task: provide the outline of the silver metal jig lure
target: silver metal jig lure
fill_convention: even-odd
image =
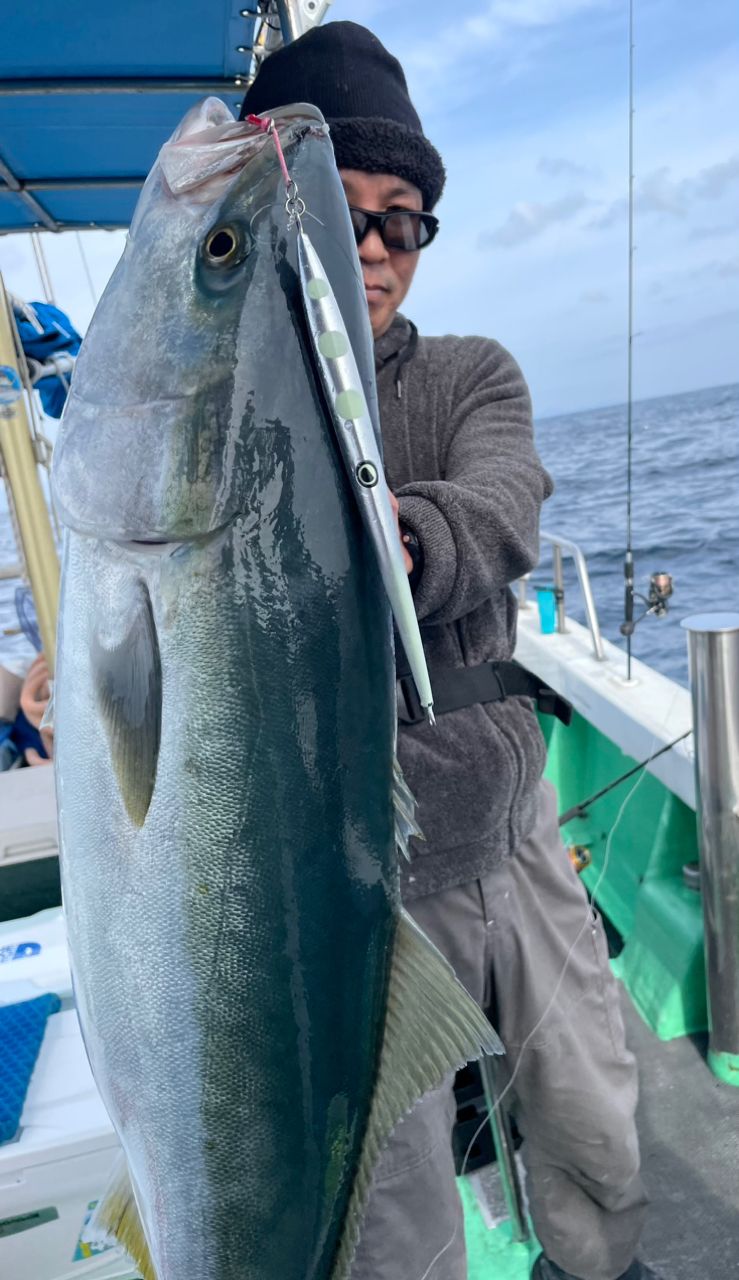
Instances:
[[[433,698],[424,651],[395,518],[374,428],[364,397],[361,379],[340,309],[321,261],[300,220],[300,211],[293,214],[297,230],[298,263],[304,304],[313,347],[340,448],[366,529],[374,548],[399,635],[409,663],[421,704],[430,723],[434,723]]]

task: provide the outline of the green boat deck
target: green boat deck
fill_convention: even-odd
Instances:
[[[695,812],[657,778],[644,770],[596,801],[584,818],[573,819],[561,830],[565,844],[587,848],[592,861],[582,876],[588,890],[596,893],[597,906],[625,941],[614,966],[642,1016],[659,1037],[666,1040],[707,1030],[707,1016],[701,892],[684,884],[683,867],[698,862]],[[624,774],[637,763],[584,718],[576,713],[568,729],[546,716],[541,721],[548,747],[546,775],[558,789],[560,813],[564,813]],[[608,867],[602,874],[608,845]]]
[[[644,1024],[624,991],[623,1008],[629,1044],[639,1063],[641,1096],[638,1115],[644,1177],[651,1202],[639,1255],[653,1267],[662,1280],[731,1280],[739,1275],[739,1091],[712,1077],[705,1060],[706,1036],[695,1036],[663,1042]],[[463,1184],[468,1252],[468,1280],[528,1280],[531,1264],[539,1250],[535,1242],[525,1245],[512,1243],[508,1222],[488,1229],[468,1177]]]

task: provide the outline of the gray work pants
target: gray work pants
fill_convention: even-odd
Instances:
[[[568,952],[586,920],[587,898],[559,837],[554,788],[542,782],[536,825],[515,856],[484,878],[413,902],[409,911],[448,960],[475,999],[490,1010],[506,1047],[505,1071],[519,1064],[509,1100],[522,1136],[529,1202],[536,1235],[548,1257],[581,1280],[615,1280],[634,1258],[647,1200],[639,1175],[639,1151],[634,1119],[637,1096],[636,1065],[625,1044],[616,984],[611,975],[602,924],[592,916],[574,951],[549,1013],[518,1056],[553,996]],[[442,1088],[427,1095],[397,1127],[379,1163],[350,1280],[465,1280],[467,1274],[461,1205],[456,1189],[449,1135],[455,1118],[451,1078]]]

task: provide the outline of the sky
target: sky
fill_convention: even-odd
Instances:
[[[464,7],[434,0],[333,0],[332,20],[351,19],[370,26],[402,63],[427,134],[441,152],[448,171],[447,188],[438,209],[442,230],[423,256],[405,310],[424,333],[477,333],[497,338],[516,355],[531,388],[537,417],[625,401],[627,348],[628,0],[474,0]],[[635,0],[634,176],[635,180],[634,397],[639,399],[739,381],[739,27],[734,0]],[[90,232],[43,237],[58,302],[82,330],[123,246],[123,233]],[[27,236],[0,238],[0,267],[11,290],[29,299],[40,296],[39,279]],[[90,288],[80,252],[82,242],[92,279]]]

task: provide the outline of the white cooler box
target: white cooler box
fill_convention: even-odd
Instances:
[[[0,923],[0,1004],[9,1004],[32,998],[47,992],[54,992],[66,1003],[72,1000],[72,988],[65,927],[62,908],[54,907],[22,919]],[[0,1272],[0,1280],[5,1279]]]
[[[116,1249],[93,1251],[81,1238],[93,1205],[106,1186],[119,1146],[91,1075],[74,1009],[66,1008],[48,1019],[46,1032],[27,1095],[18,1138],[0,1146],[0,1280],[117,1280],[133,1280],[137,1273],[128,1259]],[[68,1004],[72,995],[62,915],[57,909],[0,926],[0,1003],[10,1003],[53,990]]]

